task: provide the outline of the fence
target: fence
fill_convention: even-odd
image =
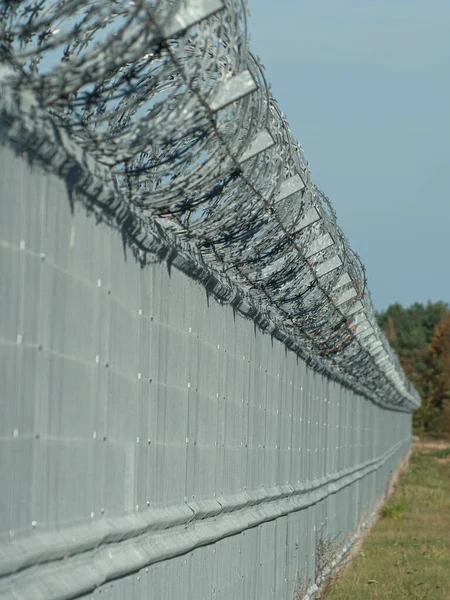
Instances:
[[[327,540],[336,539],[333,560],[346,552],[382,499],[388,477],[409,448],[411,412],[419,402],[377,326],[360,262],[348,246],[327,198],[313,185],[301,148],[294,142],[284,118],[268,92],[260,66],[246,48],[244,4],[212,1],[109,3],[72,2],[8,3],[3,8],[0,86],[1,185],[0,228],[2,311],[0,326],[3,399],[0,426],[2,498],[0,512],[0,598],[82,598],[107,593],[114,598],[288,598],[309,588],[325,573],[318,550]]]

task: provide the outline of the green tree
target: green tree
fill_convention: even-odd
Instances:
[[[450,397],[444,396],[450,392],[444,374],[446,372],[450,373],[450,340],[450,326],[443,326],[449,319],[449,306],[443,302],[429,302],[425,305],[416,303],[406,309],[397,303],[392,305],[385,311],[377,315],[378,321],[391,345],[398,355],[407,376],[415,385],[423,399],[423,406],[414,414],[414,425],[417,430],[428,431],[450,431]]]

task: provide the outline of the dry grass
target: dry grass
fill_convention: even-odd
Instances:
[[[448,441],[426,440],[414,444],[409,470],[402,475],[398,488],[382,511],[378,522],[362,545],[361,551],[350,567],[344,571],[327,596],[328,600],[450,600],[450,445]]]
[[[450,448],[450,440],[446,439],[423,438],[413,442],[412,446],[412,450],[419,453],[423,453],[427,454],[434,451],[439,450],[445,450]]]

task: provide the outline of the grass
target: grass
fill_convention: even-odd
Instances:
[[[380,514],[380,518],[363,544],[359,554],[347,569],[343,571],[332,588],[326,595],[327,600],[450,600],[450,445],[431,442],[415,444],[408,471],[402,475],[397,489]]]

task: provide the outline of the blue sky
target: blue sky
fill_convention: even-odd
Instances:
[[[375,306],[379,310],[396,301],[408,306],[416,301],[443,300],[450,302],[450,0],[259,0],[248,0],[251,13],[248,23],[251,50],[262,59],[275,98],[288,118],[293,133],[303,146],[316,183],[331,199],[336,209],[340,225],[367,267],[369,284]]]

